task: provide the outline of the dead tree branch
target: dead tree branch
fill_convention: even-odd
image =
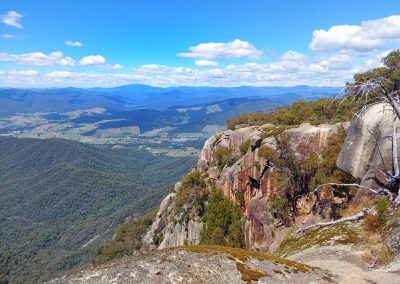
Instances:
[[[339,220],[333,220],[335,221],[317,223],[307,226],[296,231],[296,233],[303,232],[316,227],[322,227],[336,224],[350,221],[354,221],[359,220],[363,218],[372,211],[368,208],[364,208],[362,211],[354,215],[338,219]]]

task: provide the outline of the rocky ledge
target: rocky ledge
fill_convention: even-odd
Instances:
[[[76,275],[53,280],[51,284],[78,283],[180,283],[248,283],[254,281],[261,283],[335,283],[337,279],[335,275],[318,268],[288,260],[247,250],[217,246],[186,246],[136,254],[131,257],[126,258],[97,267],[85,270]]]

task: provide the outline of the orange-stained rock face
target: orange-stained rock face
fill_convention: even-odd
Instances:
[[[285,188],[278,188],[283,184],[278,184],[279,172],[265,165],[271,154],[279,156],[276,139],[272,136],[262,139],[263,134],[275,127],[270,125],[245,127],[235,130],[228,130],[219,132],[206,141],[195,169],[207,173],[206,183],[208,188],[216,188],[222,191],[225,196],[234,202],[241,204],[241,213],[246,217],[245,228],[245,238],[247,247],[255,250],[272,252],[290,231],[278,218],[274,218],[268,203],[269,197],[279,192],[285,192]],[[143,241],[143,249],[154,249],[157,245],[154,242],[155,237],[163,236],[163,241],[157,248],[161,248],[185,244],[198,244],[202,227],[201,216],[189,223],[181,222],[180,217],[174,215],[175,192],[163,199],[157,218]],[[288,138],[290,147],[299,155],[317,154],[327,146],[329,137],[336,132],[338,127],[334,125],[312,126],[304,124],[299,127],[287,130],[282,133]],[[297,210],[303,214],[310,214],[316,200],[312,195],[307,198],[298,199]],[[236,159],[233,165],[226,166],[222,169],[216,165],[217,159],[215,154],[222,150]],[[242,154],[245,150],[243,145],[248,145],[247,153]],[[175,191],[180,187],[178,182]]]
[[[284,192],[285,188],[278,188],[277,181],[278,172],[268,171],[261,177],[266,161],[267,160],[258,154],[260,148],[263,144],[272,149],[276,149],[276,143],[274,137],[270,137],[260,140],[262,129],[274,127],[270,125],[258,127],[254,126],[220,132],[213,136],[206,142],[197,165],[197,169],[207,171],[209,176],[209,186],[218,188],[232,201],[239,202],[238,197],[243,196],[241,211],[247,219],[245,227],[245,235],[248,248],[265,251],[269,251],[279,239],[277,235],[283,235],[284,229],[271,222],[272,216],[268,211],[267,204],[268,197],[280,190]],[[301,156],[319,153],[328,146],[329,137],[338,132],[338,125],[330,125],[312,126],[308,124],[302,124],[301,126],[284,131],[283,134],[288,138],[289,144],[296,154]],[[238,158],[240,154],[240,145],[249,140],[251,145],[245,154],[232,165],[221,170],[214,166],[215,160],[214,153],[218,148],[223,147],[232,151]],[[298,210],[304,214],[310,214],[316,200],[312,195],[298,201]],[[259,186],[253,182],[259,182]]]

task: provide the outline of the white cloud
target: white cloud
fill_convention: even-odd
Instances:
[[[14,38],[14,36],[9,34],[1,34],[0,37],[3,38],[9,39]]]
[[[325,69],[334,70],[344,70],[349,69],[351,68],[352,58],[351,56],[344,54],[340,54],[338,55],[334,55],[323,57],[322,57],[317,60],[319,65]]]
[[[89,56],[83,57],[79,62],[79,64],[84,65],[93,65],[104,64],[106,63],[106,59],[103,56],[99,55],[91,55]]]
[[[69,46],[78,47],[80,47],[84,45],[80,42],[78,41],[74,41],[68,40],[64,42],[66,43],[65,44]]]
[[[63,53],[59,51],[55,51],[47,55],[41,52],[26,53],[22,54],[0,53],[0,62],[12,62],[17,64],[30,65],[40,66],[63,65],[74,65],[75,61],[70,57],[64,57]]]
[[[75,72],[65,71],[55,71],[53,72],[47,73],[43,76],[50,78],[66,78],[73,77],[74,73]]]
[[[21,23],[21,21],[23,17],[22,15],[14,11],[10,11],[5,15],[1,15],[0,18],[3,24],[4,24],[15,27],[16,28],[22,29],[23,27]]]
[[[193,69],[189,68],[181,67],[170,67],[165,65],[153,64],[145,64],[147,65],[142,65],[138,67],[133,69],[134,72],[144,74],[163,74],[167,73],[176,74],[186,74],[191,73]]]
[[[293,51],[287,51],[277,61],[266,64],[251,62],[244,64],[231,64],[224,67],[198,68],[177,67],[157,64],[142,65],[132,69],[132,73],[104,73],[74,72],[67,70],[59,70],[37,75],[34,80],[29,76],[20,74],[13,76],[6,74],[0,75],[0,85],[7,86],[24,85],[48,87],[52,86],[63,87],[67,86],[86,87],[105,87],[136,83],[165,87],[170,86],[240,86],[244,85],[257,86],[283,86],[306,85],[329,86],[339,86],[351,79],[354,72],[359,71],[352,64],[351,59],[348,55],[328,56],[317,58],[310,58],[300,53]],[[93,58],[89,62],[96,63],[107,61]]]
[[[218,66],[218,63],[214,61],[206,60],[195,60],[195,64],[196,66],[205,67],[214,67]]]
[[[97,67],[101,69],[108,69],[106,70],[115,69],[119,69],[123,68],[122,65],[118,64],[108,64],[104,56],[98,55],[91,55],[89,56],[83,57],[79,62],[80,65],[92,65]]]
[[[312,50],[317,51],[336,50],[362,52],[371,51],[385,47],[392,40],[396,40],[400,39],[400,14],[379,19],[364,21],[359,25],[343,25],[333,26],[327,30],[317,30],[313,32],[313,38],[309,46]]]
[[[15,75],[32,76],[37,76],[38,74],[39,73],[35,70],[20,70],[18,71],[8,71],[8,74]]]
[[[225,43],[202,43],[196,46],[189,48],[189,52],[185,53],[179,53],[178,56],[181,57],[193,58],[206,59],[214,59],[239,58],[243,58],[256,59],[262,57],[262,52],[256,49],[253,45],[246,41],[236,39],[232,41]]]

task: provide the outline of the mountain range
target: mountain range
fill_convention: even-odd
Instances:
[[[289,103],[301,99],[307,100],[322,97],[331,96],[339,91],[339,88],[329,87],[298,86],[294,87],[183,87],[162,88],[143,85],[126,85],[112,88],[93,88],[89,89],[69,88],[31,89],[18,89],[4,88],[0,89],[0,116],[9,115],[14,113],[37,112],[62,112],[85,108],[102,107],[113,110],[127,110],[144,108],[159,109],[164,109],[173,106],[189,106],[203,104],[208,104],[229,99],[238,98],[271,98],[283,100]]]

